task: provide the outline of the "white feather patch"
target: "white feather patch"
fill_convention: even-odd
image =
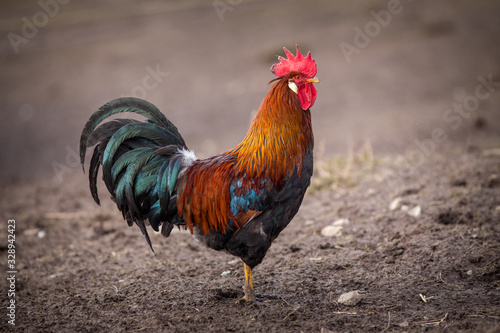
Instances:
[[[293,80],[289,80],[288,83],[289,88],[297,94],[298,94],[298,88],[294,81]]]
[[[179,153],[182,154],[183,158],[183,167],[181,171],[181,173],[182,173],[197,160],[196,156],[195,156],[194,152],[186,149],[179,149]]]

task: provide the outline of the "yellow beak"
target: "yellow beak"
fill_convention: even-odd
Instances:
[[[318,78],[314,77],[314,78],[307,79],[306,81],[313,83],[320,83],[320,80]]]

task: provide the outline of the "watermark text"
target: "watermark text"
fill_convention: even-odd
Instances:
[[[17,275],[16,264],[16,238],[15,240],[16,232],[16,219],[9,219],[7,222],[7,241],[8,245],[7,256],[7,276],[6,278],[8,282],[7,285],[8,286],[7,291],[8,304],[6,309],[7,311],[7,320],[8,324],[15,326],[16,320],[16,279]]]

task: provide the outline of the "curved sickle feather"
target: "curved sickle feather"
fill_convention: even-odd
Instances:
[[[80,158],[83,171],[84,167],[85,156],[89,138],[99,124],[107,118],[115,114],[125,112],[130,112],[139,114],[147,118],[149,122],[157,125],[169,131],[178,138],[181,145],[185,146],[184,140],[175,125],[171,122],[152,104],[142,99],[129,97],[125,98],[121,98],[110,101],[93,114],[86,124],[82,132],[80,140]]]

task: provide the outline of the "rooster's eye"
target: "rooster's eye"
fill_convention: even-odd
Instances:
[[[300,76],[298,75],[294,78],[296,79],[300,79]]]

